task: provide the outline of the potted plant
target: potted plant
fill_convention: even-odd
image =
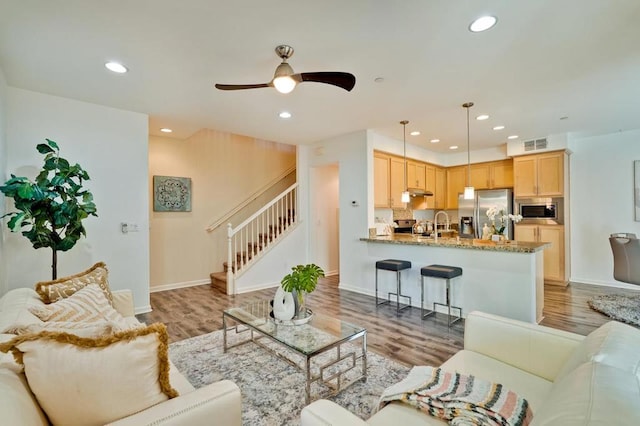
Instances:
[[[298,265],[292,268],[292,272],[285,276],[281,281],[282,288],[286,291],[292,293],[297,303],[294,319],[301,319],[309,316],[309,312],[306,307],[306,294],[313,292],[315,290],[319,278],[324,276],[324,271],[318,266],[314,264],[308,264],[306,265]]]
[[[0,189],[8,197],[13,198],[15,207],[18,211],[5,214],[0,219],[6,216],[11,217],[7,225],[14,233],[25,227],[31,227],[21,233],[31,241],[35,249],[46,247],[52,248],[52,279],[57,279],[57,251],[66,251],[72,248],[82,235],[87,236],[82,221],[90,215],[97,216],[92,194],[83,187],[83,182],[90,179],[88,174],[79,164],[71,165],[69,161],[59,156],[59,146],[53,141],[46,138],[46,144],[38,144],[36,148],[38,152],[45,155],[43,169],[33,181],[25,177],[17,177],[13,175]]]

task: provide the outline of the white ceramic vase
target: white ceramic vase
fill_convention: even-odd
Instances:
[[[282,287],[278,287],[273,302],[273,310],[274,318],[281,321],[287,321],[291,320],[294,316],[296,312],[296,305],[292,293],[284,291]]]

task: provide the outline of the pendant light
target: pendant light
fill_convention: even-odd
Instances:
[[[470,134],[469,109],[475,104],[472,102],[468,102],[461,105],[466,109],[467,113],[467,153],[468,159],[467,182],[467,186],[465,186],[463,198],[467,200],[471,200],[475,198],[474,189],[471,185],[470,178]]]
[[[409,122],[408,120],[404,120],[399,123],[403,125],[403,136],[404,158],[404,190],[401,196],[401,203],[410,203],[410,195],[408,191],[407,184],[407,169],[406,146],[406,126]]]

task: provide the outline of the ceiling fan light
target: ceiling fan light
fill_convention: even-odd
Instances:
[[[474,190],[474,186],[464,187],[464,193],[463,198],[466,200],[471,200],[475,198]]]
[[[296,85],[296,81],[289,76],[280,76],[282,77],[277,77],[273,79],[273,84],[277,91],[284,94],[290,93],[294,89]]]

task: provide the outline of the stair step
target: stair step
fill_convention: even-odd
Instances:
[[[219,272],[215,273],[210,274],[211,283],[211,287],[222,292],[226,294],[227,290],[227,276],[226,272]]]

